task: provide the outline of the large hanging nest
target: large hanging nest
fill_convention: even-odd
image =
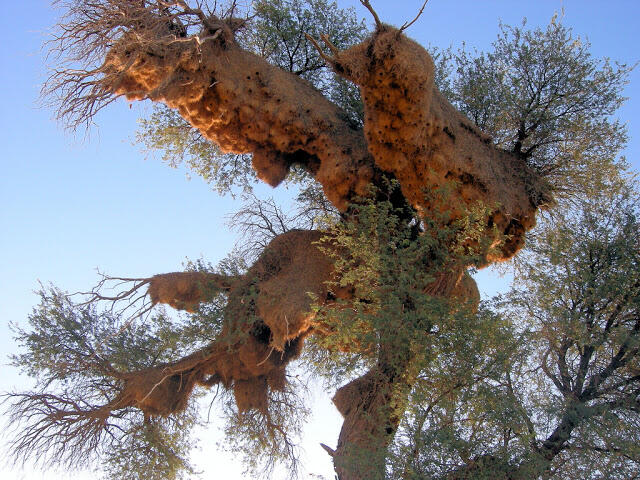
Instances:
[[[176,362],[128,373],[122,375],[123,387],[120,394],[108,405],[109,410],[132,406],[142,409],[146,415],[168,415],[184,409],[195,385],[211,386],[218,383],[233,390],[239,411],[254,409],[267,412],[269,390],[282,391],[286,386],[285,370],[288,363],[300,355],[305,339],[313,330],[312,296],[321,302],[329,296],[326,283],[332,276],[333,264],[315,244],[322,237],[322,232],[294,230],[275,238],[245,275],[233,277],[201,272],[180,272],[157,275],[140,283],[148,286],[148,293],[153,303],[164,303],[179,309],[195,311],[200,303],[210,301],[223,290],[227,295],[224,326],[216,341],[204,348]]]
[[[345,51],[339,51],[324,38],[333,55],[328,56],[314,43],[327,62],[336,72],[360,86],[365,109],[364,131],[369,149],[377,166],[386,172],[392,172],[399,182],[404,196],[424,217],[433,218],[433,212],[450,212],[452,219],[461,218],[474,205],[483,204],[496,209],[488,221],[486,235],[494,237],[493,246],[499,246],[498,254],[494,251],[488,254],[486,262],[510,258],[523,246],[525,232],[535,225],[535,214],[540,204],[551,201],[547,187],[528,167],[523,159],[495,147],[490,138],[482,134],[472,122],[454,108],[434,86],[434,64],[427,51],[394,27],[378,24],[378,28],[368,40]],[[439,199],[424,193],[436,191],[446,185],[453,185],[453,192]]]
[[[164,35],[156,34],[153,41],[139,35],[124,35],[106,56],[105,67],[109,81],[105,87],[132,100],[147,98],[165,103],[175,109],[207,138],[219,146],[222,152],[253,153],[253,166],[261,179],[274,187],[283,181],[293,163],[304,164],[322,184],[329,199],[342,210],[355,195],[364,195],[373,177],[372,163],[361,133],[345,123],[343,113],[308,82],[267,63],[261,58],[240,48],[233,39],[233,32],[227,20],[212,20],[215,31],[177,40],[168,31]]]
[[[153,303],[164,303],[179,309],[195,311],[199,304],[210,301],[222,291],[227,295],[223,328],[217,339],[205,348],[175,362],[124,374],[122,392],[108,407],[112,409],[135,405],[149,415],[168,415],[184,409],[195,385],[211,386],[219,383],[233,390],[239,411],[254,409],[266,412],[269,390],[282,391],[286,385],[286,365],[300,355],[306,337],[317,331],[313,305],[332,302],[337,298],[347,301],[354,290],[346,287],[331,292],[329,286],[335,278],[333,260],[317,244],[324,234],[318,231],[292,230],[273,239],[253,266],[243,275],[234,277],[202,272],[179,272],[156,275],[148,280],[148,292]],[[464,269],[460,268],[437,276],[435,280],[424,288],[425,294],[478,303],[479,297],[475,283]]]
[[[428,52],[397,29],[380,23],[370,38],[346,51],[339,51],[324,38],[333,55],[326,55],[312,39],[326,61],[337,73],[359,85],[365,108],[364,132],[345,122],[345,114],[304,80],[269,64],[261,58],[241,49],[235,41],[229,21],[215,18],[209,22],[208,30],[190,37],[177,39],[170,32],[152,31],[147,35],[124,34],[111,49],[105,60],[105,88],[130,99],[148,98],[165,103],[175,109],[207,138],[219,145],[222,151],[253,154],[253,166],[261,179],[275,187],[284,179],[293,163],[302,165],[322,184],[328,199],[343,212],[356,197],[368,195],[368,185],[389,173],[399,181],[404,198],[426,218],[444,210],[451,212],[452,220],[462,217],[469,208],[480,203],[496,210],[487,221],[486,234],[499,249],[489,250],[482,264],[511,257],[522,246],[525,232],[535,224],[535,214],[538,207],[551,201],[547,186],[527,166],[525,160],[498,148],[442,96],[434,85],[434,64]],[[454,185],[453,192],[444,199],[434,199],[424,193],[436,191],[445,185]]]

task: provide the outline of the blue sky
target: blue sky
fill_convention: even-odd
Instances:
[[[232,249],[234,238],[223,221],[239,204],[229,197],[220,197],[198,178],[187,179],[184,171],[169,168],[156,159],[149,158],[132,142],[137,120],[148,110],[148,106],[121,101],[99,114],[88,138],[66,134],[52,118],[54,112],[37,107],[38,89],[46,74],[40,46],[47,30],[57,17],[47,1],[27,0],[20,2],[4,2],[5,34],[0,47],[0,143],[2,147],[0,185],[0,224],[5,233],[0,236],[0,347],[3,366],[7,363],[6,355],[16,351],[7,322],[22,323],[37,300],[33,292],[39,282],[52,282],[69,292],[85,289],[96,282],[95,268],[115,275],[140,277],[181,269],[184,260],[202,257],[215,263]],[[486,50],[497,35],[499,20],[514,26],[526,17],[530,26],[545,26],[556,11],[565,10],[563,22],[591,41],[593,55],[632,64],[638,61],[640,2],[633,0],[543,0],[529,1],[483,0],[430,0],[422,17],[407,33],[421,43],[445,47],[465,42],[468,46]],[[318,417],[305,446],[310,471],[330,475],[328,456],[317,446],[319,441],[334,445],[340,425],[326,395],[317,395]],[[640,72],[636,69],[624,94],[630,98],[618,115],[628,126],[631,139],[626,154],[637,170],[640,165],[640,135],[634,135],[640,126]],[[371,1],[383,22],[401,24],[415,15],[422,1]],[[216,450],[215,424],[203,436],[202,451],[195,457],[205,476],[221,472],[220,462],[232,462]],[[24,469],[7,467],[3,479],[68,479],[67,473],[36,473],[28,466]],[[26,385],[20,374],[5,366],[0,377],[0,391]],[[505,284],[490,273],[481,273],[480,289],[491,293]],[[260,187],[260,193],[287,199],[293,192]],[[238,463],[231,464],[225,478],[242,478]],[[370,21],[370,16],[360,5],[356,5],[359,14]],[[341,7],[357,4],[355,0],[337,2]],[[82,472],[69,478],[90,478]]]

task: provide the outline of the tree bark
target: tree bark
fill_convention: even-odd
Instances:
[[[339,389],[332,400],[344,419],[336,449],[333,455],[334,467],[340,480],[383,480],[385,476],[385,468],[387,451],[402,418],[412,382],[407,376],[407,368],[411,360],[407,355],[402,362],[397,360],[391,363],[381,361],[364,375],[352,381]]]

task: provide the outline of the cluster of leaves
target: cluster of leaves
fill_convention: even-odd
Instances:
[[[189,411],[178,416],[164,419],[154,419],[141,423],[132,424],[121,441],[114,445],[104,457],[103,470],[105,479],[128,478],[134,480],[152,480],[156,479],[179,480],[188,478],[196,473],[189,461],[189,456],[196,444],[195,440],[190,436],[199,416],[192,404]]]
[[[444,274],[456,278],[487,249],[480,236],[490,210],[479,205],[470,211],[464,219],[451,221],[449,211],[443,211],[428,219],[420,219],[415,212],[393,206],[392,202],[377,195],[378,200],[363,199],[355,205],[352,220],[340,222],[330,227],[320,246],[333,259],[337,278],[330,285],[334,291],[350,291],[347,299],[337,298],[335,302],[318,307],[318,328],[322,333],[313,338],[317,345],[310,358],[327,380],[340,382],[379,360],[381,346],[387,343],[407,347],[415,372],[420,372],[432,359],[433,346],[442,341],[441,336],[464,318],[473,305],[472,299],[467,305],[462,297],[452,303],[447,292],[434,293],[424,289]],[[447,198],[451,191],[445,184],[441,189],[432,191],[428,195]],[[393,181],[388,184],[390,199],[398,184]]]
[[[552,183],[556,196],[564,197],[578,193],[594,176],[614,173],[617,168],[617,158],[627,139],[626,128],[612,116],[623,102],[622,90],[633,67],[612,64],[609,59],[596,59],[591,55],[589,42],[574,35],[571,29],[564,26],[556,14],[545,29],[526,29],[526,22],[516,27],[503,25],[491,52],[469,52],[463,47],[454,53],[451,49],[437,52],[435,56],[439,67],[435,82],[447,98],[485,133],[492,136],[497,145],[524,157],[533,168]]]
[[[192,172],[201,177],[215,189],[220,194],[232,192],[238,188],[244,192],[250,192],[253,184],[257,181],[257,176],[251,165],[249,155],[231,154],[222,154],[217,146],[204,138],[198,130],[194,128],[181,117],[178,112],[165,106],[156,104],[148,117],[139,120],[139,128],[136,134],[135,143],[143,145],[148,152],[161,152],[161,159],[174,169],[183,164]]]
[[[460,465],[468,464],[480,452],[494,452],[506,430],[498,428],[501,424],[508,424],[508,428],[520,431],[522,422],[519,412],[509,407],[510,397],[496,386],[503,385],[505,363],[510,360],[514,348],[519,345],[518,338],[509,322],[498,316],[485,305],[481,305],[477,314],[458,315],[448,328],[439,335],[439,341],[433,345],[432,358],[418,377],[410,396],[402,427],[396,436],[388,461],[391,478],[413,479],[442,478]],[[494,468],[486,472],[490,478],[501,478]],[[517,454],[516,445],[510,445],[510,454]],[[485,478],[482,474],[468,478]]]
[[[323,34],[339,49],[345,49],[363,40],[368,32],[363,20],[357,20],[354,8],[340,9],[335,1],[323,0],[284,0],[266,1],[262,0],[254,5],[254,17],[251,25],[239,39],[243,47],[260,55],[271,63],[306,79],[322,92],[342,107],[354,123],[361,125],[363,120],[361,102],[353,100],[360,98],[354,89],[348,100],[340,101],[347,88],[343,82],[336,88],[337,76],[330,71],[316,49],[306,40],[305,33],[317,39]]]

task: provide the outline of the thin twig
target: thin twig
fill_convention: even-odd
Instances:
[[[360,1],[363,6],[369,10],[373,17],[376,25],[376,30],[381,30],[382,28],[382,24],[377,14],[371,5],[369,1],[370,0],[360,0]]]
[[[406,23],[399,29],[400,31],[401,32],[405,30],[415,23],[422,14],[426,5],[428,1],[429,0],[425,0],[420,10],[414,19],[410,22],[404,22]]]
[[[313,37],[312,38],[309,34],[305,33],[305,37],[310,41],[319,54],[325,61],[331,65],[335,65],[336,64],[336,60],[332,57],[331,57],[324,53],[324,52],[320,46]]]
[[[326,34],[321,34],[321,38],[327,46],[331,51],[333,55],[335,55],[339,54],[339,50],[330,40]]]

